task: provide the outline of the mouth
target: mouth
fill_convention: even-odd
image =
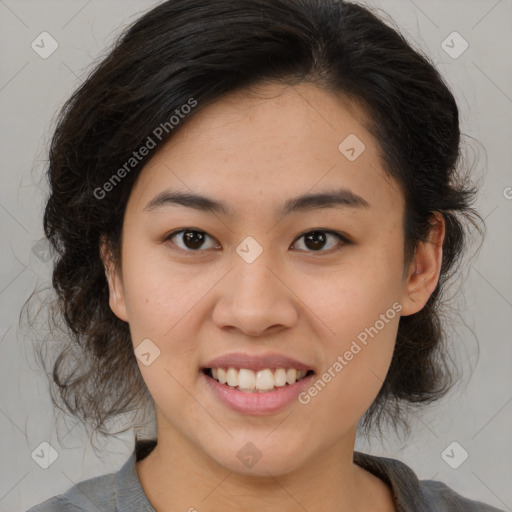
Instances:
[[[305,379],[314,374],[314,370],[307,370],[292,368],[266,368],[255,371],[247,368],[221,367],[214,367],[210,368],[203,368],[202,371],[206,376],[222,385],[235,390],[247,393],[261,393],[274,392],[281,388],[289,387]]]
[[[244,415],[258,416],[277,413],[292,405],[303,390],[309,386],[314,378],[315,370],[310,363],[276,352],[258,353],[236,352],[219,356],[204,363],[199,372],[203,379],[208,394],[213,398],[215,402]]]

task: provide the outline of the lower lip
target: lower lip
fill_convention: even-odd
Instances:
[[[240,391],[225,384],[224,385],[200,371],[207,384],[219,400],[228,407],[240,413],[251,415],[261,415],[268,414],[279,411],[292,403],[304,389],[308,387],[314,374],[309,375],[293,384],[279,387],[267,392],[246,392]]]

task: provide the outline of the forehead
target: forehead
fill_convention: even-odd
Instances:
[[[231,214],[262,214],[262,208],[280,214],[286,206],[285,200],[314,192],[345,189],[380,209],[401,209],[403,199],[398,184],[385,173],[378,143],[365,127],[366,113],[352,102],[309,84],[290,86],[279,84],[269,84],[232,93],[194,113],[176,132],[143,169],[132,192],[131,206],[142,212],[155,195],[177,190],[180,194],[193,193],[216,199],[224,204]]]

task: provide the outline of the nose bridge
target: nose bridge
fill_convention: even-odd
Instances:
[[[238,295],[246,292],[252,296],[251,300],[258,300],[258,297],[268,299],[267,294],[272,291],[276,294],[276,288],[282,287],[282,283],[276,276],[279,272],[278,267],[277,250],[268,246],[270,236],[264,237],[258,237],[260,241],[259,243],[254,236],[247,236],[239,245],[236,249],[238,259],[235,259],[234,279]]]
[[[234,326],[249,335],[257,336],[267,329],[276,325],[290,327],[297,319],[297,311],[293,301],[294,295],[285,284],[286,280],[284,276],[280,276],[282,267],[276,257],[276,251],[264,247],[249,236],[236,249],[237,254],[233,262],[233,266],[228,286],[224,291],[224,297],[217,306],[215,316],[218,326]],[[265,240],[271,240],[269,235]],[[262,245],[265,242],[261,236]]]

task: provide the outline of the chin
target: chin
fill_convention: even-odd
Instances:
[[[265,477],[283,475],[299,469],[305,462],[304,443],[298,442],[294,444],[284,440],[278,444],[268,442],[264,435],[259,438],[255,435],[250,442],[250,436],[245,436],[243,441],[235,442],[229,447],[221,447],[208,451],[208,455],[219,465],[231,472],[246,476]]]

